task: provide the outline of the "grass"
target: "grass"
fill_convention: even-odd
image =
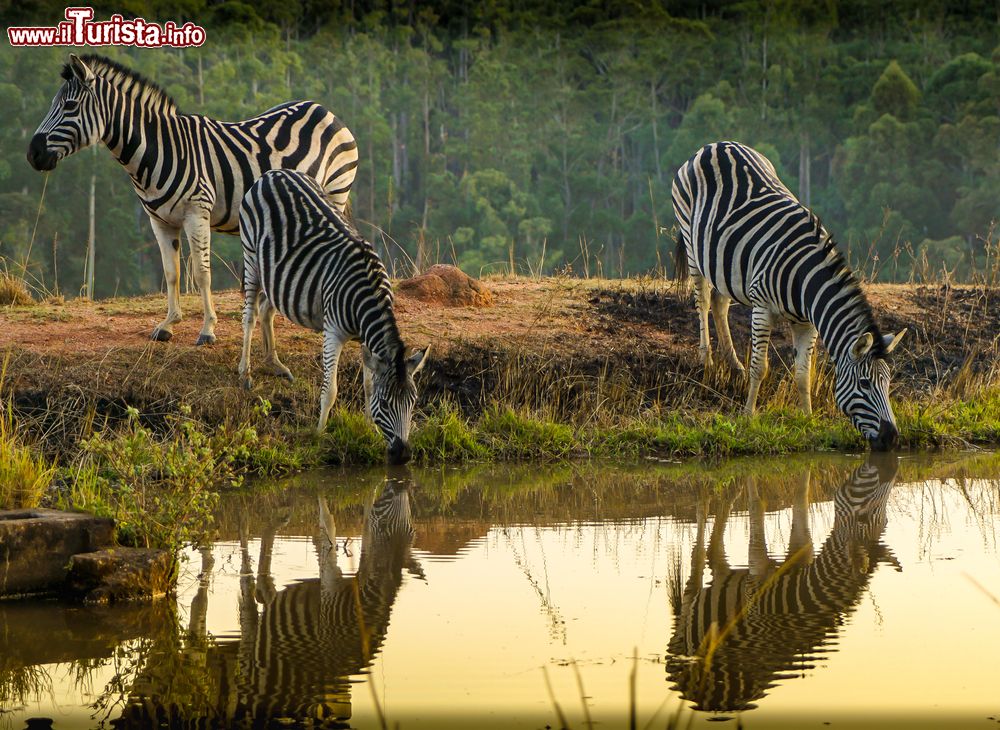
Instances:
[[[5,264],[0,267],[0,306],[12,306],[19,307],[31,305],[35,303],[30,291],[23,280],[10,274]]]
[[[55,466],[38,453],[37,449],[23,443],[15,424],[12,407],[8,403],[3,405],[0,414],[0,509],[32,508],[37,506],[49,488],[56,472]]]
[[[667,458],[772,455],[814,451],[864,451],[865,442],[844,416],[830,412],[806,415],[794,407],[778,406],[767,408],[753,416],[701,413],[661,415],[651,411],[639,416],[598,425],[558,423],[545,416],[492,407],[475,420],[463,417],[453,405],[438,405],[416,424],[411,443],[416,461],[422,464],[513,461],[554,461],[576,457],[615,459],[655,456]],[[898,401],[896,407],[901,449],[921,449],[993,445],[1000,442],[1000,388],[990,388],[967,399]],[[384,444],[377,432],[362,415],[339,410],[326,437],[326,450],[336,464],[377,465],[384,459]]]

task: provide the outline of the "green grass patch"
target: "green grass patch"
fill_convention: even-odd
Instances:
[[[51,484],[56,471],[55,466],[50,463],[33,448],[23,443],[14,424],[10,403],[6,403],[0,414],[0,509],[10,509],[31,508],[37,506]]]
[[[411,438],[411,447],[416,460],[427,463],[474,461],[485,460],[490,456],[488,450],[479,440],[466,420],[462,418],[456,407],[447,401],[432,409]]]
[[[331,412],[326,431],[322,438],[323,445],[321,451],[323,458],[327,463],[360,465],[377,463],[385,459],[385,441],[375,426],[371,423],[363,412],[353,411],[341,407]]]
[[[515,412],[508,408],[493,408],[484,413],[476,427],[478,438],[485,446],[487,451],[494,460],[517,460],[526,459],[547,460],[563,458],[582,448],[571,426]]]

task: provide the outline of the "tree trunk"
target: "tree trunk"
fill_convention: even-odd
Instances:
[[[87,255],[85,271],[85,295],[88,299],[93,300],[94,288],[95,244],[95,233],[96,229],[95,220],[96,174],[96,169],[91,176],[89,198],[89,219],[87,249]],[[96,163],[96,155],[93,163]]]
[[[203,66],[203,58],[201,52],[198,53],[198,74],[197,81],[198,85],[199,103],[200,107],[204,107],[204,89]]]
[[[654,160],[657,180],[662,182],[662,172],[660,158],[657,117],[657,95],[655,82],[650,81],[651,115],[652,133],[654,149]]]
[[[800,201],[807,207],[811,207],[811,159],[810,138],[808,132],[801,132],[800,137],[799,183],[799,193]]]

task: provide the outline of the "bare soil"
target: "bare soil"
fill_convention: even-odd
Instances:
[[[398,294],[396,309],[405,342],[413,346],[432,345],[431,362],[421,380],[423,404],[449,397],[470,414],[496,401],[515,407],[547,407],[555,416],[570,418],[603,402],[627,408],[669,407],[681,397],[684,407],[729,408],[742,397],[743,385],[732,378],[707,382],[697,358],[698,324],[691,298],[673,282],[654,280],[586,280],[567,278],[484,280],[493,305],[474,307],[445,306]],[[200,297],[192,293],[182,298],[186,318],[175,327],[171,342],[151,342],[148,336],[165,313],[165,298],[159,295],[88,302],[83,300],[0,309],[0,346],[10,358],[2,385],[19,409],[34,414],[79,412],[89,418],[119,415],[131,404],[153,419],[186,402],[208,422],[239,416],[264,397],[272,403],[274,416],[299,425],[312,422],[320,381],[320,336],[277,317],[278,353],[297,378],[293,384],[260,375],[252,393],[241,389],[235,372],[241,344],[241,294],[225,290],[214,296],[219,316],[216,345],[195,347],[201,323]],[[883,331],[910,330],[896,359],[896,393],[910,396],[928,393],[936,384],[977,373],[991,378],[996,370],[1000,324],[1000,290],[969,286],[872,285],[866,289]],[[349,346],[341,362],[340,394],[347,404],[359,404],[359,347]],[[744,355],[749,341],[749,310],[734,304],[729,315],[737,351]],[[787,329],[779,328],[774,334],[773,380],[781,380],[791,360]],[[255,337],[255,357],[259,356],[260,336]]]

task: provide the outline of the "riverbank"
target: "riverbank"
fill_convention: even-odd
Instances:
[[[723,370],[705,374],[697,356],[697,319],[689,297],[671,281],[622,281],[549,278],[486,280],[493,304],[483,307],[455,307],[399,295],[396,310],[405,341],[414,346],[432,345],[430,361],[417,382],[421,391],[412,440],[416,461],[425,464],[533,459],[725,456],[825,450],[864,450],[864,443],[832,402],[830,365],[820,355],[814,387],[814,416],[800,414],[789,372],[791,349],[786,329],[775,332],[771,372],[761,389],[761,412],[751,419],[739,414],[745,383]],[[218,344],[195,348],[200,321],[198,296],[183,297],[187,318],[177,326],[171,343],[151,343],[146,337],[162,315],[163,297],[43,303],[9,308],[0,313],[0,346],[6,359],[1,396],[12,405],[3,434],[4,469],[38,477],[20,503],[72,501],[73,507],[101,505],[126,488],[140,504],[152,487],[180,490],[192,514],[210,509],[216,487],[237,484],[247,475],[277,475],[319,465],[379,463],[383,457],[382,440],[362,416],[359,347],[349,345],[340,363],[340,404],[324,438],[311,434],[320,389],[320,336],[278,319],[279,354],[297,378],[292,382],[260,375],[250,393],[241,387],[235,372],[240,346],[241,296],[230,290],[218,294]],[[969,286],[872,285],[868,289],[877,318],[886,332],[909,329],[894,363],[894,403],[904,448],[959,447],[1000,443],[1000,362],[996,333],[1000,331],[1000,290]],[[730,318],[738,352],[748,351],[749,314],[735,305]],[[135,535],[149,534],[152,525],[136,524]]]

